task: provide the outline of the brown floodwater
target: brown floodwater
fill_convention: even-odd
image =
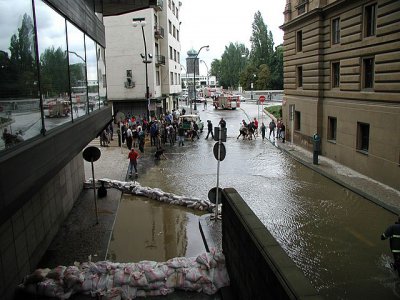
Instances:
[[[199,216],[195,211],[148,199],[144,197],[124,194],[121,200],[108,251],[107,259],[118,262],[136,262],[142,260],[165,261],[174,257],[193,257],[205,252],[205,249],[199,229],[198,220]]]

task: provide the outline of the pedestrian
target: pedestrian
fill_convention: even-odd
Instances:
[[[283,122],[282,122],[280,131],[280,135],[282,140],[282,143],[285,143],[285,126]]]
[[[184,146],[185,132],[184,128],[183,128],[182,124],[180,124],[178,130],[178,146]]]
[[[196,122],[194,121],[192,121],[192,127],[191,125],[192,129],[191,140],[192,142],[195,136],[196,137],[199,139],[199,135],[198,132],[199,128]]]
[[[276,125],[274,121],[275,120],[271,120],[271,122],[269,124],[269,140],[272,132],[273,135],[274,140],[275,138],[275,129]]]
[[[381,236],[381,240],[390,239],[390,248],[393,255],[394,261],[394,262],[393,266],[396,271],[397,269],[400,274],[400,216],[395,223],[395,224],[389,226]]]
[[[276,126],[277,126],[277,139],[280,139],[281,137],[281,130],[282,124],[283,124],[281,119],[278,119]]]
[[[132,147],[133,139],[131,126],[129,126],[126,132],[126,144],[128,149],[130,150]]]
[[[138,137],[139,149],[142,153],[144,152],[145,138],[145,133],[140,126],[139,130],[140,130],[138,134]]]
[[[262,136],[262,140],[264,140],[265,139],[266,127],[264,123],[265,122],[262,122],[261,129]]]
[[[212,120],[207,120],[207,125],[208,131],[207,135],[205,139],[208,139],[208,137],[210,134],[210,132],[213,139],[214,139],[213,129],[213,125],[211,121]]]
[[[204,102],[204,108],[206,111],[207,107],[207,101],[205,97]]]
[[[139,155],[137,151],[133,148],[132,147],[128,155],[128,159],[131,161],[129,161],[128,172],[129,177],[133,176],[132,175],[133,168],[135,172],[135,176],[139,175],[138,174],[137,167],[137,160],[139,157]]]
[[[258,136],[258,120],[254,117],[253,125],[255,134]]]
[[[222,117],[219,123],[220,127],[222,128],[226,128],[226,122]]]
[[[186,114],[186,110],[183,108],[182,109],[182,115],[185,115]]]

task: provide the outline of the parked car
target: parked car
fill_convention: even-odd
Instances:
[[[241,103],[242,102],[246,102],[247,98],[243,97],[245,96],[240,95],[236,94],[238,95],[232,95],[235,97],[239,97]]]
[[[198,125],[200,132],[202,132],[204,127],[204,123],[201,120],[199,115],[194,114],[190,114],[188,115],[183,115],[179,116],[179,120],[178,123],[182,125],[185,131],[190,129],[191,127],[191,122],[193,121]]]

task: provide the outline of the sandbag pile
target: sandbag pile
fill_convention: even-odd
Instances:
[[[217,292],[221,288],[229,285],[229,277],[225,265],[225,259],[222,253],[211,252],[205,253],[193,258],[177,257],[162,263],[151,261],[143,261],[136,263],[113,263],[108,261],[76,263],[70,267],[60,266],[53,269],[38,269],[26,278],[19,288],[33,295],[53,297],[60,299],[67,299],[74,294],[81,293],[106,300],[133,299],[137,297],[157,296],[170,294],[176,289],[190,291],[202,292],[211,295]]]
[[[104,182],[106,187],[111,188],[115,188],[123,192],[146,197],[156,200],[168,203],[175,205],[185,206],[193,209],[212,212],[215,206],[216,205],[208,200],[205,200],[197,198],[183,196],[179,196],[172,193],[165,192],[158,188],[143,187],[136,181],[127,182],[115,180],[105,178],[103,179],[95,180],[98,182]],[[92,179],[90,179],[84,183],[86,187],[90,188],[92,184]]]

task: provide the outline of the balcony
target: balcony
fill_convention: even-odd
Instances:
[[[155,62],[156,66],[165,65],[165,56],[163,55],[156,55],[155,58]]]
[[[163,0],[150,0],[149,3],[151,8],[153,8],[157,11],[162,11],[163,9]]]
[[[154,26],[154,35],[156,39],[163,39],[164,37],[164,28],[160,26],[156,26],[158,25]]]

